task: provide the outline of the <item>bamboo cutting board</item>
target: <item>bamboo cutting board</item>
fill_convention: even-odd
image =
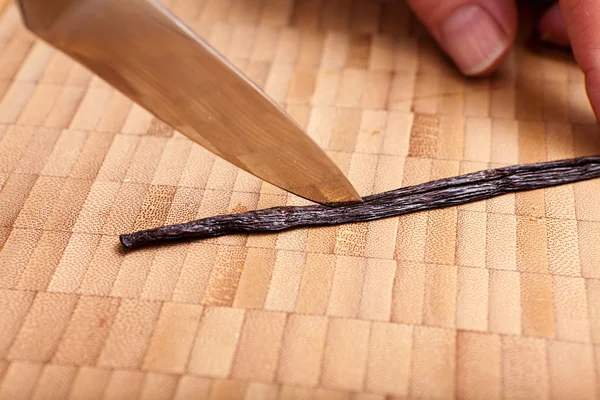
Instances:
[[[304,202],[237,169],[172,130],[81,67],[32,37],[22,26],[15,5],[10,2],[0,18],[0,399],[405,399],[590,399],[600,397],[600,231],[599,180],[506,196],[462,206],[367,223],[249,236],[233,236],[122,253],[117,238],[121,233],[218,214]],[[324,147],[364,195],[492,167],[600,153],[600,135],[585,93],[583,76],[569,56],[517,48],[494,78],[470,81],[457,74],[400,1],[355,0],[172,0],[166,4],[277,100]]]

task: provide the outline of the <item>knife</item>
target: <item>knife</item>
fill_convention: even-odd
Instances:
[[[223,159],[259,178],[298,196],[322,204],[335,205],[362,201],[361,197],[341,170],[297,123],[251,81],[165,7],[155,0],[17,0],[25,27],[42,40],[84,66],[159,119]]]

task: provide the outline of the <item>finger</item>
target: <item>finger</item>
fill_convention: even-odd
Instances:
[[[550,7],[549,9],[545,11],[540,20],[539,27],[541,40],[557,45],[566,47],[570,46],[570,43],[565,23],[562,16],[559,3],[557,2]]]
[[[466,75],[481,75],[492,71],[501,63],[508,54],[516,36],[517,17],[515,0],[406,0],[419,19],[441,47],[456,64],[459,69]]]
[[[586,87],[588,96],[597,118],[600,118],[600,8],[598,0],[560,0],[560,7],[570,41],[573,54],[577,62],[585,74]]]

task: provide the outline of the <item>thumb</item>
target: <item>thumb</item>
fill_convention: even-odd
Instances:
[[[560,9],[567,31],[574,57],[585,74],[585,78],[587,93],[593,109],[597,118],[600,118],[600,9],[598,0],[560,0]]]
[[[407,0],[408,4],[422,23],[442,48],[465,75],[481,75],[493,71],[504,59],[510,50],[516,36],[517,14],[515,0]]]

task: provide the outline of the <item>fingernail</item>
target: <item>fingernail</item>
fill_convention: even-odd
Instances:
[[[443,48],[454,61],[462,72],[467,75],[475,75],[486,71],[510,45],[508,37],[489,13],[479,6],[475,5],[468,5],[458,10],[447,19],[442,25],[441,33]]]

